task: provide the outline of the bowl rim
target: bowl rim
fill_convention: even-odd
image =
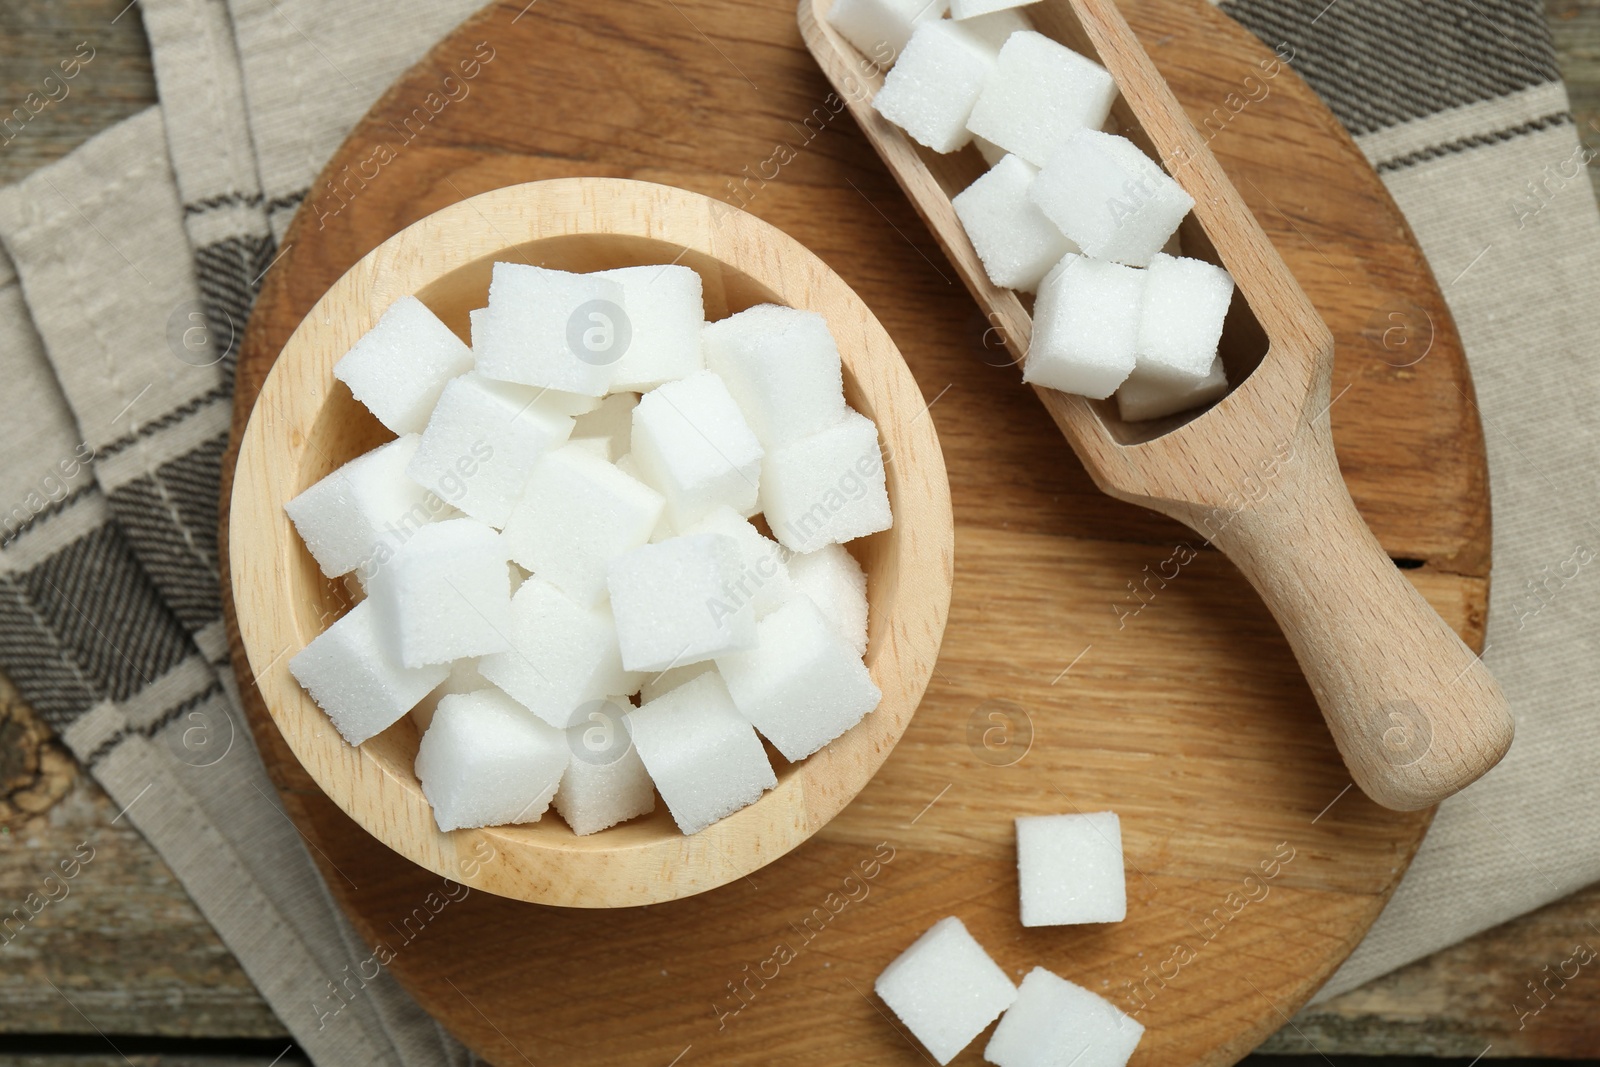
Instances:
[[[903,734],[930,680],[948,616],[954,569],[953,521],[947,472],[927,404],[899,350],[862,299],[814,253],[771,224],[727,203],[683,189],[633,179],[582,177],[521,183],[467,197],[410,224],[367,253],[331,286],[294,329],[264,383],[241,436],[228,522],[230,574],[241,643],[264,705],[294,755],[326,795],[360,826],[401,855],[450,880],[505,897],[552,905],[606,908],[658,903],[708,891],[770,863],[814,835],[863,789]],[[896,513],[885,552],[894,554],[893,574],[870,576],[877,592],[867,664],[884,697],[877,709],[839,739],[791,769],[761,799],[694,835],[609,834],[630,824],[587,837],[540,835],[519,826],[440,832],[408,762],[395,767],[395,727],[352,748],[287,670],[289,661],[316,633],[303,632],[295,606],[296,554],[309,558],[281,505],[304,488],[301,473],[315,423],[328,399],[344,387],[332,377],[332,365],[396,298],[420,292],[461,268],[536,242],[572,236],[610,236],[658,241],[710,258],[762,285],[783,303],[823,313],[878,427]]]

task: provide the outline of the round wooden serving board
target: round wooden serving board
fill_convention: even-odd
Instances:
[[[1279,1027],[1359,941],[1408,865],[1431,815],[1380,810],[1350,783],[1287,645],[1243,578],[1183,527],[1098,494],[801,44],[790,0],[510,1],[471,18],[395,85],[346,141],[300,212],[270,273],[241,351],[235,437],[283,341],[343,270],[400,227],[470,194],[516,182],[570,175],[619,175],[678,185],[742,205],[806,243],[857,289],[896,340],[927,398],[949,465],[957,526],[956,581],[948,630],[932,684],[905,737],[861,796],[811,841],[747,879],[676,903],[614,911],[551,909],[476,893],[446,900],[438,878],[390,853],[336,810],[289,755],[248,684],[254,730],[288,808],[363,936],[392,953],[389,970],[453,1031],[498,1065],[919,1064],[926,1059],[871,991],[877,973],[937,918],[957,914],[1010,974],[1042,965],[1111,997],[1148,1027],[1136,1065],[1230,1064]],[[1470,644],[1481,646],[1487,590],[1489,517],[1482,440],[1462,351],[1439,291],[1401,216],[1354,145],[1292,70],[1271,68],[1271,51],[1202,0],[1127,0],[1124,11],[1198,125],[1209,118],[1213,148],[1339,339],[1332,416],[1341,464],[1357,503],[1390,555]],[[1121,814],[1128,875],[1129,918],[1114,925],[1031,929],[1019,925],[1012,817],[1110,808]],[[982,1038],[959,1062],[979,1063]]]

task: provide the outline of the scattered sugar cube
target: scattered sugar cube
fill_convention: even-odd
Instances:
[[[1198,383],[1173,382],[1169,379],[1147,375],[1138,366],[1116,392],[1119,414],[1124,421],[1137,421],[1159,418],[1200,407],[1218,400],[1227,393],[1229,385],[1221,356],[1215,357],[1208,375]]]
[[[535,822],[541,818],[561,782],[570,757],[565,735],[538,719],[499,690],[488,688],[471,693],[444,696],[419,746],[414,767],[440,830]]]
[[[793,442],[774,451],[763,464],[761,504],[768,523],[779,543],[796,552],[807,552],[890,528],[892,521],[883,462],[875,425],[866,417],[849,410],[844,420],[831,428]]]
[[[644,395],[633,413],[631,456],[649,484],[664,495],[672,525],[681,531],[720,504],[726,504],[745,516],[755,513],[764,451],[721,377],[710,371],[701,371],[687,378],[668,383]]]
[[[1000,12],[1004,12],[1023,17],[1016,9],[1039,1],[1037,0],[950,0],[950,17],[957,20],[969,20]]]
[[[756,648],[717,656],[716,664],[737,709],[790,761],[802,760],[844,733],[878,705],[882,695],[854,647],[825,619],[809,597],[796,597],[756,624]]]
[[[707,367],[722,379],[758,440],[768,450],[836,424],[845,417],[841,356],[824,318],[815,312],[764,303],[706,326],[703,335]]]
[[[482,319],[481,341],[475,353],[478,372],[487,378],[599,397],[608,392],[615,366],[631,343],[632,333],[626,310],[624,288],[616,279],[595,274],[576,274],[523,264],[496,262],[492,269],[487,312]]]
[[[1143,267],[1164,247],[1195,203],[1192,198],[1152,160],[1128,139],[1093,129],[1081,129],[1068,136],[1053,153],[1030,187],[1030,196],[1040,208],[1087,256]]]
[[[507,552],[515,562],[559,588],[579,604],[593,604],[606,594],[606,569],[612,559],[646,543],[664,509],[662,495],[575,443],[545,454],[532,469],[522,496],[507,520],[502,535]]]
[[[947,1064],[1017,999],[1017,988],[960,921],[952,915],[937,922],[895,959],[877,978],[874,990],[940,1064]]]
[[[1069,253],[1078,249],[1033,202],[1027,192],[1038,170],[1018,156],[1008,154],[952,200],[952,205],[994,285],[1030,292],[1034,292],[1045,275]]]
[[[623,669],[611,612],[605,604],[586,606],[576,603],[549,582],[535,576],[524,582],[512,599],[508,650],[481,658],[479,672],[548,724],[562,730],[570,726],[586,703],[616,693],[630,693],[638,689],[638,678]]]
[[[787,563],[796,590],[808,596],[832,625],[837,629],[859,656],[864,655],[868,644],[868,621],[869,607],[866,576],[857,560],[842,545],[832,544],[810,553],[792,555]]]
[[[1024,368],[1023,381],[1096,399],[1108,398],[1128,377],[1134,368],[1139,314],[1145,271],[1071,254],[1042,281],[1034,313],[1033,335]]]
[[[334,365],[333,377],[346,383],[357,400],[364,404],[386,427],[397,434],[420,433],[446,382],[472,369],[472,351],[419,300],[408,295],[394,302],[367,333]]]
[[[470,516],[497,528],[503,526],[520,496],[532,466],[543,453],[564,443],[572,432],[573,420],[538,403],[540,391],[468,374],[447,383],[406,472],[415,481]]]
[[[441,500],[406,477],[405,472],[421,440],[412,433],[375,448],[340,467],[286,503],[285,510],[324,574],[334,578],[371,563],[380,545],[387,545],[385,556],[416,528],[434,520],[447,508]]]
[[[734,605],[749,602],[758,620],[794,596],[796,591],[785,560],[790,554],[774,541],[765,537],[748,521],[726,506],[715,509],[686,532],[723,534],[734,540],[738,547],[741,561],[737,574],[724,593]]]
[[[699,337],[705,322],[702,278],[695,270],[678,264],[627,267],[597,272],[596,276],[614,280],[622,286],[631,339],[612,369],[611,390],[646,391],[666,382],[687,377],[705,366]]]
[[[754,611],[748,600],[740,602],[729,591],[739,576],[742,560],[738,543],[723,534],[701,533],[686,535],[634,549],[610,562],[607,581],[623,663],[629,671],[659,671],[712,658],[729,651],[752,647],[755,639]]]
[[[575,420],[570,442],[585,447],[609,462],[615,462],[630,451],[632,412],[639,399],[637,394],[630,392],[618,392],[605,397],[594,410],[580,415]]]
[[[511,596],[506,547],[495,530],[469,517],[430,524],[417,530],[370,579],[368,590],[399,660],[406,667],[417,667],[505,650],[511,617]]]
[[[1101,997],[1038,966],[1026,975],[1016,996],[984,1050],[984,1059],[1000,1067],[1124,1067],[1145,1031],[1141,1024]]]
[[[864,55],[886,65],[905,47],[917,24],[942,18],[949,6],[949,0],[835,0],[826,16],[828,22]]]
[[[626,720],[635,748],[682,833],[693,834],[757,800],[765,790],[776,786],[776,777],[761,743],[750,723],[737,712],[719,675],[708,671],[626,715]]]
[[[1138,334],[1138,369],[1152,378],[1169,379],[1176,383],[1196,384],[1210,376],[1234,289],[1233,279],[1225,269],[1203,261],[1157,253],[1152,259],[1147,273]]]
[[[1115,812],[1019,817],[1015,819],[1022,924],[1027,927],[1122,921],[1126,916],[1125,878],[1119,819]]]
[[[976,101],[994,68],[995,59],[989,42],[958,23],[947,20],[934,20],[919,23],[873,101],[873,108],[921,144],[939,153],[954,152],[969,143],[972,136],[966,125]]]
[[[358,746],[396,722],[446,677],[450,670],[444,663],[416,668],[403,667],[381,638],[378,611],[369,599],[357,604],[290,659],[289,671],[326,713],[347,743]]]
[[[619,696],[591,703],[567,731],[568,746],[572,754],[553,804],[575,834],[585,836],[655,810],[654,785],[628,734],[626,715],[635,710],[626,697]]]
[[[442,697],[472,692],[490,686],[478,671],[478,657],[467,657],[450,662],[449,672],[445,679],[409,712],[410,716],[419,731],[425,731],[430,725],[438,704]]]
[[[661,672],[647,672],[647,678],[641,688],[639,695],[641,703],[647,703],[700,675],[715,670],[715,663],[709,659],[692,664],[670,668]]]
[[[1035,31],[1023,31],[1012,34],[999,51],[996,67],[975,104],[968,125],[971,132],[1038,166],[1044,166],[1062,141],[1076,129],[1099,127],[1105,120],[1116,95],[1116,85],[1107,71],[1095,62]]]
[[[958,25],[984,42],[992,54],[996,55],[1013,33],[1033,29],[1033,24],[1025,14],[1013,7],[1009,7],[971,15],[957,17],[953,15],[955,4],[952,0],[952,16],[958,19]],[[963,6],[969,9],[977,5],[969,3]],[[1025,0],[1030,4],[1038,0]]]

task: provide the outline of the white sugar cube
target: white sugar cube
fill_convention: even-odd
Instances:
[[[286,503],[285,510],[324,574],[333,578],[372,564],[378,554],[386,556],[413,531],[447,511],[445,503],[405,476],[406,468],[418,449],[420,438],[412,433],[380,446],[343,465]]]
[[[1228,384],[1222,358],[1216,357],[1208,374],[1199,383],[1175,382],[1164,377],[1146,375],[1138,366],[1116,392],[1119,415],[1125,422],[1159,418],[1200,407],[1219,399],[1227,393]]]
[[[748,600],[741,602],[729,590],[737,580],[743,563],[738,543],[723,534],[702,533],[676,537],[636,549],[613,560],[608,568],[608,585],[623,664],[631,671],[660,671],[709,659],[732,650],[752,647],[755,639],[754,611]]]
[[[579,604],[593,604],[605,595],[606,567],[617,556],[645,544],[660,518],[665,504],[660,494],[579,445],[571,444],[544,455],[532,468],[522,496],[504,525],[502,537],[512,560],[560,589]]]
[[[555,808],[576,835],[585,836],[655,810],[655,794],[652,781],[629,736],[625,716],[635,710],[626,697],[617,696],[586,705],[577,721],[567,729],[568,746],[572,754],[554,801]]]
[[[995,67],[973,109],[968,125],[971,132],[1040,167],[1045,165],[1059,144],[1076,129],[1097,128],[1106,120],[1117,89],[1109,73],[1102,66],[1033,30],[1013,33],[1002,46]]]
[[[858,656],[865,654],[868,642],[868,621],[869,607],[866,576],[859,563],[842,545],[829,545],[810,553],[792,555],[788,561],[788,568],[795,588],[809,597],[818,607],[824,616],[846,639]]]
[[[1032,22],[1025,14],[1013,7],[995,9],[962,16],[953,15],[957,4],[952,1],[952,17],[958,19],[958,25],[984,42],[993,54],[997,54],[1011,35],[1017,32],[1034,30]],[[962,6],[966,11],[983,6],[982,2],[974,3],[970,1]],[[1029,4],[1038,0],[1024,0]]]
[[[957,20],[969,20],[999,12],[1006,12],[1022,16],[1016,9],[1038,1],[1036,0],[950,0],[950,17]]]
[[[1130,140],[1094,129],[1073,131],[1056,149],[1030,187],[1030,196],[1046,215],[1090,257],[1143,267],[1163,248],[1194,205],[1193,198]]]
[[[670,668],[660,672],[646,672],[646,679],[642,685],[639,695],[641,703],[647,703],[700,675],[715,670],[715,663],[709,659],[692,664]]]
[[[796,552],[806,552],[890,528],[892,521],[883,462],[875,425],[868,418],[852,411],[834,427],[793,442],[774,451],[763,464],[761,504],[768,523],[779,543]]]
[[[763,449],[720,376],[704,370],[688,378],[668,383],[644,395],[634,410],[630,454],[648,483],[665,496],[670,520],[677,529],[685,528],[722,503],[747,516],[756,510]]]
[[[593,274],[576,274],[524,264],[497,262],[493,265],[487,312],[482,319],[481,338],[475,337],[476,370],[487,378],[599,397],[609,391],[615,365],[631,341],[623,285],[615,279]]]
[[[535,397],[536,404],[552,412],[573,416],[579,416],[596,410],[602,403],[602,397],[578,394],[539,386],[527,395]],[[488,308],[480,308],[469,311],[474,354],[482,351],[483,327]]]
[[[1078,249],[1033,202],[1027,192],[1038,170],[1018,156],[1008,154],[952,200],[952,205],[994,285],[1031,292],[1036,290],[1043,277],[1066,255]]]
[[[950,0],[834,0],[826,16],[829,23],[865,56],[887,65],[906,44],[918,23],[942,18],[949,6]]]
[[[855,725],[881,701],[881,693],[855,649],[823,616],[809,597],[794,598],[756,624],[756,648],[717,656],[716,664],[737,709],[788,759],[795,762],[812,754]]]
[[[724,594],[731,604],[750,603],[756,618],[760,619],[794,596],[796,591],[785,560],[790,554],[774,541],[765,537],[748,521],[726,506],[715,509],[686,532],[724,534],[736,542],[740,555],[740,567]]]
[[[391,726],[446,677],[450,668],[444,664],[405,669],[390,652],[379,631],[381,619],[369,599],[357,604],[290,659],[289,671],[326,713],[347,743],[357,746]]]
[[[776,778],[761,742],[749,722],[737,712],[718,673],[708,671],[626,715],[626,720],[635,748],[682,833],[693,834],[757,800],[765,790],[776,786]]]
[[[1023,381],[1096,399],[1108,398],[1134,370],[1139,315],[1145,271],[1076,255],[1067,257],[1043,280],[1035,307],[1032,339],[1024,368]]]
[[[875,991],[940,1065],[947,1064],[1017,999],[1017,988],[960,921],[954,916],[939,920],[881,972],[875,983]]]
[[[875,109],[922,145],[942,154],[955,151],[969,143],[972,136],[966,124],[996,62],[989,42],[949,19],[919,23],[872,102]]]
[[[639,679],[623,669],[610,610],[605,604],[586,606],[576,603],[549,582],[534,576],[523,583],[512,600],[508,650],[481,658],[479,672],[544,721],[562,730],[570,726],[586,703],[617,693],[630,693],[638,689]]]
[[[541,455],[567,441],[574,421],[538,402],[540,391],[468,374],[447,383],[406,473],[415,481],[470,516],[495,527],[503,526],[520,495],[531,468]]]
[[[1016,997],[985,1048],[984,1059],[1000,1067],[1124,1067],[1145,1031],[1141,1024],[1101,997],[1038,966],[1025,976]]]
[[[995,165],[1008,154],[1004,149],[981,137],[974,135],[973,144],[977,149],[987,165],[991,167]]]
[[[601,458],[613,462],[629,452],[633,409],[637,406],[639,396],[630,392],[618,392],[605,397],[594,410],[578,415],[574,421],[574,427],[569,440],[592,451]]]
[[[558,787],[570,757],[565,734],[540,721],[499,690],[488,688],[471,693],[445,696],[440,702],[430,726],[422,738],[414,767],[440,830],[535,822],[543,815]]]
[[[470,517],[430,524],[416,531],[370,579],[368,591],[399,661],[410,668],[505,650],[511,617],[511,593],[506,548],[497,532]]]
[[[611,390],[646,391],[668,381],[684,378],[704,367],[700,336],[705,321],[702,278],[694,269],[676,264],[629,267],[597,272],[596,276],[617,281],[622,287],[630,337],[612,371]]]
[[[1169,379],[1175,383],[1197,384],[1210,376],[1235,286],[1227,270],[1204,261],[1158,253],[1152,258],[1146,277],[1138,337],[1138,369],[1151,378]]]
[[[1126,916],[1125,878],[1119,819],[1113,811],[1093,813],[1019,817],[1015,819],[1022,923],[1026,927],[1122,921]]]
[[[752,432],[767,450],[838,424],[847,412],[843,393],[841,356],[824,318],[815,312],[764,303],[706,326],[703,335],[707,366],[720,377],[739,406]]]
[[[333,367],[334,378],[346,383],[357,400],[364,404],[386,427],[398,434],[420,433],[446,382],[473,368],[473,352],[419,300],[408,295],[394,302],[377,321]]]
[[[440,700],[447,696],[472,692],[488,687],[490,683],[478,672],[478,657],[467,657],[450,662],[449,672],[445,679],[410,711],[410,716],[419,731],[424,731],[429,727]]]

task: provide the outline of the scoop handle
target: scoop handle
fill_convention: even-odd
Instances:
[[[1177,515],[1227,554],[1257,590],[1285,633],[1356,784],[1379,805],[1402,811],[1427,808],[1460,790],[1494,767],[1510,746],[1515,728],[1504,695],[1486,667],[1393,564],[1356,509],[1339,470],[1325,411],[1260,464],[1229,495],[1226,505]]]

